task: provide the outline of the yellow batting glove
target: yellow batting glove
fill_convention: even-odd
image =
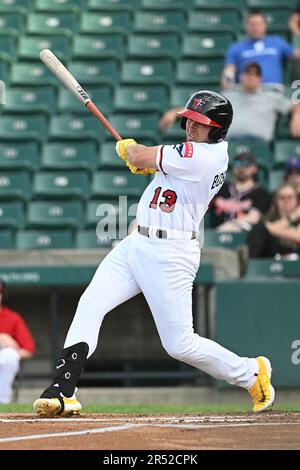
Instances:
[[[145,176],[149,175],[147,174],[152,174],[156,172],[156,170],[154,169],[142,168],[138,168],[132,165],[128,162],[126,162],[126,166],[130,169],[131,173],[136,174],[142,174]]]
[[[133,139],[125,139],[117,141],[115,148],[118,155],[122,160],[126,161],[128,156],[127,155],[126,149],[128,145],[132,144],[136,144],[136,141]]]

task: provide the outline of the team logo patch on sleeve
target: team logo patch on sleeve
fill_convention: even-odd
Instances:
[[[191,143],[183,143],[175,146],[175,148],[179,154],[181,158],[192,158],[193,156],[193,144]]]

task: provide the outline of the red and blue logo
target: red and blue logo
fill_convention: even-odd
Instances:
[[[184,143],[176,145],[175,148],[177,152],[178,152],[181,158],[192,158],[193,156],[193,144],[188,142],[189,143]]]

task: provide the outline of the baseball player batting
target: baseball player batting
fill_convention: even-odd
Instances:
[[[216,195],[223,183],[228,165],[228,145],[224,140],[231,123],[233,113],[231,103],[222,95],[204,90],[196,93],[191,97],[183,110],[178,113],[181,117],[181,126],[186,130],[186,142],[173,145],[162,145],[151,147],[138,144],[132,139],[119,140],[116,145],[116,151],[133,173],[144,173],[155,172],[155,176],[144,192],[138,205],[137,216],[138,228],[118,244],[106,257],[99,266],[91,282],[81,297],[72,323],[56,366],[56,373],[52,383],[33,404],[35,412],[41,417],[65,416],[79,414],[82,407],[75,395],[78,381],[87,360],[96,349],[99,331],[105,314],[142,291],[149,305],[163,346],[169,355],[227,383],[246,388],[253,400],[253,412],[260,412],[271,407],[275,397],[275,391],[271,384],[271,363],[266,357],[251,358],[240,357],[211,340],[199,336],[193,331],[192,308],[192,286],[200,261],[200,248],[197,235],[198,228],[212,198]]]

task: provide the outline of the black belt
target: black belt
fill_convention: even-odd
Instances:
[[[150,229],[151,228],[138,225],[138,231],[140,234],[149,238],[150,236]],[[168,234],[167,230],[157,229],[155,233],[156,237],[159,238],[167,239],[168,238]],[[191,240],[196,239],[197,234],[195,233],[197,232],[191,232]]]

